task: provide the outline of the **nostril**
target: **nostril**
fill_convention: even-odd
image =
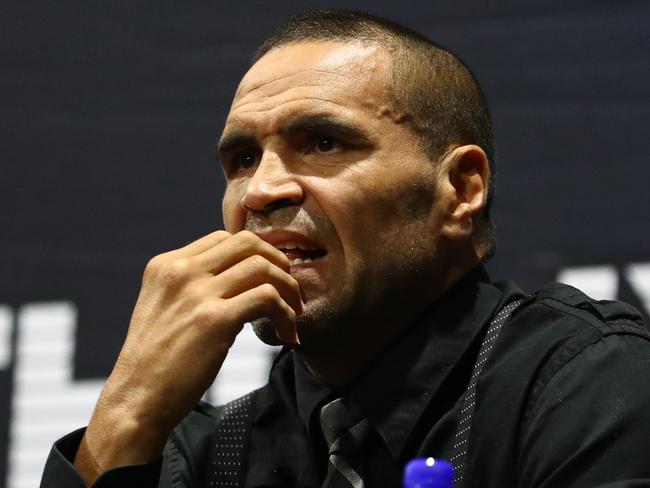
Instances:
[[[258,205],[249,205],[246,199],[241,199],[241,204],[244,209],[251,212],[272,212],[279,209],[296,205],[300,203],[288,198],[282,198],[265,203],[262,207]]]
[[[291,206],[298,203],[289,198],[283,198],[275,200],[268,203],[264,206],[264,210],[269,211],[277,210],[278,209]]]

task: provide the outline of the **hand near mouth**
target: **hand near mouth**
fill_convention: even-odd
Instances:
[[[280,229],[273,229],[264,231],[255,231],[256,235],[285,254],[289,260],[292,266],[313,262],[326,256],[328,251],[319,244],[302,233],[296,231]]]
[[[113,467],[150,461],[160,455],[170,432],[183,417],[188,414],[215,378],[232,344],[245,323],[263,317],[271,319],[280,343],[297,345],[296,316],[303,312],[299,284],[290,274],[291,261],[285,253],[251,232],[245,231],[233,235],[222,230],[208,235],[182,248],[157,256],[150,261],[145,270],[141,289],[124,345],[113,370],[105,385],[77,454],[75,462],[89,485],[103,472]]]

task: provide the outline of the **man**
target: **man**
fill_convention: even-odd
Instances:
[[[307,13],[292,19],[261,46],[254,63],[240,83],[218,145],[218,155],[228,182],[222,205],[226,231],[217,231],[181,248],[156,257],[148,264],[125,343],[86,429],[61,439],[51,453],[42,486],[385,486],[399,486],[404,462],[413,457],[436,456],[456,461],[458,482],[471,486],[650,486],[650,463],[636,453],[650,437],[650,421],[647,416],[650,338],[637,313],[623,304],[594,302],[572,288],[554,285],[518,303],[525,296],[512,283],[491,284],[480,265],[494,250],[489,210],[494,181],[493,144],[488,110],[480,89],[469,70],[450,52],[399,25],[361,13],[329,11]],[[262,341],[286,346],[272,370],[268,386],[223,409],[197,403],[216,375],[242,325],[250,320]],[[351,421],[336,432],[330,412],[342,405]]]

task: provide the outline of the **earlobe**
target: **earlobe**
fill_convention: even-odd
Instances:
[[[451,239],[459,239],[471,237],[476,229],[476,225],[481,216],[486,204],[489,190],[490,172],[488,159],[484,151],[476,145],[463,145],[455,148],[447,153],[442,163],[443,167],[441,176],[444,180],[447,205],[445,223],[442,230],[444,235]]]

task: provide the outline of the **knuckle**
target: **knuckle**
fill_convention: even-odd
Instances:
[[[238,233],[238,235],[243,239],[248,239],[252,240],[257,239],[259,238],[251,231],[247,230],[243,230]]]
[[[178,258],[166,264],[162,270],[161,274],[164,282],[170,285],[178,285],[185,282],[190,272],[190,263],[188,259],[184,258]]]
[[[257,235],[252,232],[247,230],[242,230],[237,235],[240,240],[241,240],[242,244],[248,247],[252,247],[258,244],[260,239]]]
[[[158,274],[159,272],[164,266],[165,260],[166,262],[165,254],[161,254],[155,256],[150,259],[146,265],[144,273],[145,277]]]
[[[254,255],[247,258],[248,264],[254,271],[259,272],[264,272],[269,270],[270,264],[263,256],[259,255]]]
[[[187,284],[182,293],[186,299],[187,303],[191,306],[199,305],[205,302],[206,298],[206,292],[200,281],[195,281]]]
[[[259,286],[259,292],[263,301],[268,302],[276,302],[281,300],[279,293],[273,285],[269,283],[265,283]]]
[[[194,313],[194,324],[196,325],[197,333],[203,336],[205,340],[211,341],[212,347],[224,347],[227,349],[232,345],[239,329],[243,326],[243,321],[239,317],[230,307],[226,306],[224,300],[213,300],[204,302],[195,308]]]
[[[214,323],[219,317],[221,313],[221,307],[218,302],[210,301],[205,301],[197,305],[194,309],[194,320],[197,324],[202,325],[210,325]]]
[[[216,231],[211,234],[210,239],[213,245],[218,245],[223,242],[232,237],[232,234],[224,230],[220,230]]]
[[[290,322],[295,322],[297,317],[296,313],[292,308],[285,304],[282,308],[287,318]]]
[[[296,279],[296,278],[291,275],[286,275],[288,276],[287,281],[290,287],[295,291],[299,293],[300,293],[300,285]]]

